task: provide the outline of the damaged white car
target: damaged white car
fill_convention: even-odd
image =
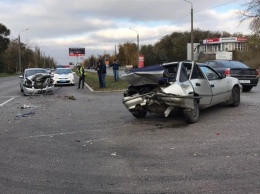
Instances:
[[[223,74],[217,72],[209,66],[188,61],[182,61],[180,62],[174,62],[138,69],[133,69],[120,76],[124,80],[131,84],[124,93],[124,97],[122,101],[126,108],[137,118],[142,118],[146,116],[147,112],[163,114],[167,117],[173,110],[181,110],[187,123],[194,123],[198,121],[200,110],[223,102],[237,108],[240,103],[240,96],[242,89],[238,79],[233,77],[227,77]]]
[[[28,95],[47,94],[53,94],[54,92],[54,88],[53,81],[51,76],[47,70],[42,68],[29,68],[24,70],[24,74],[20,76],[20,88],[24,95]]]

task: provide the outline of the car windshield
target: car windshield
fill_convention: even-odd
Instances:
[[[26,77],[39,73],[48,73],[47,70],[43,69],[36,69],[34,70],[27,70],[25,73],[25,77]]]
[[[58,74],[67,74],[72,73],[71,69],[56,69],[55,73]]]
[[[242,63],[238,61],[223,61],[220,63],[224,64],[225,67],[232,68],[248,68],[248,66],[243,63]]]

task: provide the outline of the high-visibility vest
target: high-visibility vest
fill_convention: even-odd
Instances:
[[[83,67],[80,67],[79,71],[80,77],[82,75],[86,75],[86,74]]]

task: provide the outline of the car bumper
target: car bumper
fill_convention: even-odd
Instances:
[[[245,78],[241,79],[243,78],[239,78],[239,81],[242,86],[257,86],[259,79],[260,78],[253,78],[249,79]]]
[[[53,94],[54,92],[54,86],[49,86],[51,87],[47,87],[42,89],[29,88],[23,87],[24,95],[32,95],[47,94]]]
[[[186,96],[174,96],[170,94],[157,93],[156,95],[151,94],[149,95],[140,95],[124,97],[122,100],[122,102],[127,109],[130,110],[134,109],[139,106],[143,107],[144,106],[154,103],[159,104],[163,103],[169,106],[177,107],[182,108],[186,108],[193,109],[194,107],[194,99],[198,98],[192,95]]]
[[[68,85],[75,84],[75,83],[74,79],[70,80],[54,80],[53,84],[56,85]]]

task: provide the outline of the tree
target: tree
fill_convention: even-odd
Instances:
[[[260,0],[250,0],[250,1],[244,4],[246,8],[238,14],[242,15],[241,16],[241,18],[240,22],[243,22],[247,20],[250,20],[250,29],[256,33],[259,34],[260,22]]]
[[[0,53],[2,53],[7,49],[10,42],[10,40],[11,39],[7,38],[10,34],[10,30],[6,28],[6,26],[1,23],[0,24]]]

